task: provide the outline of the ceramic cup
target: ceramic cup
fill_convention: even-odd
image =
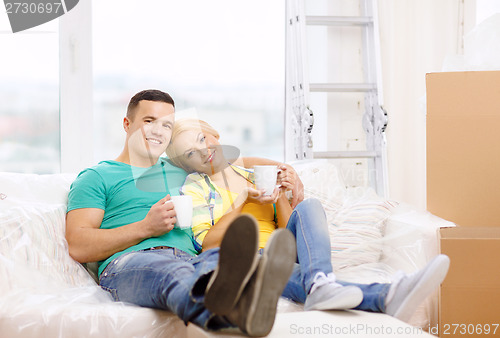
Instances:
[[[191,227],[193,210],[192,197],[185,195],[181,195],[177,196],[171,196],[171,201],[174,205],[174,207],[176,214],[177,221],[175,225],[176,228],[185,229]]]
[[[255,183],[257,189],[261,190],[265,190],[264,195],[271,195],[276,187],[278,170],[277,166],[269,165],[260,165],[254,167]]]

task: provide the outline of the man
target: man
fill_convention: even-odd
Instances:
[[[267,254],[258,259],[257,252],[258,232],[256,222],[248,216],[238,217],[227,231],[219,249],[213,249],[196,256],[191,230],[175,229],[176,215],[169,193],[179,193],[174,187],[180,187],[186,175],[184,171],[170,164],[168,160],[160,158],[169,143],[174,122],[174,100],[167,94],[157,90],[145,90],[134,95],[130,101],[123,123],[127,135],[122,153],[114,160],[102,162],[81,172],[71,187],[68,200],[66,236],[70,255],[80,263],[99,261],[99,275],[101,287],[111,293],[115,299],[148,307],[169,309],[186,322],[192,322],[206,329],[217,329],[236,326],[251,336],[264,336],[272,329],[278,299],[290,275],[296,257],[293,235],[286,231],[279,231],[266,246]],[[225,303],[225,307],[204,304],[205,297]],[[218,313],[213,313],[208,308],[217,308]]]

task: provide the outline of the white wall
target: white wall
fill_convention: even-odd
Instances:
[[[389,116],[389,124],[387,129],[389,185],[389,198],[409,203],[421,209],[426,208],[426,186],[425,81],[425,73],[440,71],[446,55],[462,53],[463,47],[463,30],[467,31],[475,20],[474,6],[475,2],[458,0],[379,0],[379,8],[382,62],[385,107]]]
[[[500,13],[500,1],[496,0],[475,0],[476,2],[476,14],[475,16],[476,20],[476,24],[479,24],[490,16],[495,13]]]

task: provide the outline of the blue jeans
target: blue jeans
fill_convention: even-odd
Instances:
[[[100,284],[102,288],[110,292],[115,300],[127,302],[146,307],[170,310],[185,322],[192,322],[206,329],[215,330],[230,326],[226,320],[212,313],[204,307],[204,292],[210,276],[217,265],[219,248],[208,250],[197,256],[193,256],[177,249],[170,249],[139,251],[126,253],[109,263],[100,276]]]
[[[210,312],[203,306],[204,294],[210,275],[217,266],[219,249],[211,249],[196,256],[192,256],[180,250],[174,249],[128,252],[114,260],[105,268],[100,277],[100,286],[111,293],[115,300],[131,303],[142,306],[170,310],[182,319],[185,323],[192,322],[205,329],[215,330],[231,326],[225,319]],[[315,274],[320,271],[326,274],[332,272],[330,260],[330,246],[325,213],[319,201],[310,199],[298,204],[290,218],[287,227],[296,237],[298,261],[282,295],[295,301],[304,303]],[[361,288],[364,294],[363,302],[355,309],[379,312],[385,312],[385,300],[390,284],[357,284],[337,281],[344,285],[355,285]]]
[[[287,224],[287,229],[291,231],[296,238],[297,252],[297,262],[288,283],[283,292],[283,297],[289,298],[297,302],[304,303],[308,293],[311,288],[316,273],[321,272],[327,274],[332,272],[331,257],[331,248],[326,216],[323,208],[320,202],[315,199],[307,199],[300,203],[294,210]],[[369,284],[359,284],[340,281],[336,281],[340,284],[345,285],[354,285],[359,287],[363,292],[364,297],[362,302],[356,309],[375,312],[385,312],[385,301],[390,285],[377,283]]]

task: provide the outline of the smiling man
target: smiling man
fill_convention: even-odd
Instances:
[[[151,166],[155,164],[169,142],[174,122],[174,107],[173,102],[164,102],[169,101],[166,97],[164,101],[139,100],[145,95],[135,95],[130,102],[127,111],[127,115],[124,119],[123,123],[124,129],[127,133],[127,141],[123,150],[116,160],[120,162],[127,163],[133,162],[136,166]],[[158,93],[158,99],[162,98]],[[135,156],[135,158],[130,158],[130,156]]]
[[[133,95],[122,123],[127,136],[122,153],[114,160],[104,161],[81,172],[73,183],[68,198],[68,208],[66,220],[66,234],[70,255],[80,263],[99,262],[99,279],[101,287],[111,293],[115,300],[128,302],[143,306],[170,310],[186,322],[192,322],[206,329],[217,329],[236,326],[249,335],[256,336],[266,335],[273,326],[277,302],[292,270],[295,259],[294,236],[286,230],[277,233],[269,242],[266,255],[257,257],[258,231],[256,220],[245,215],[235,220],[228,229],[221,244],[221,249],[211,249],[197,255],[191,229],[175,228],[176,214],[172,203],[168,203],[171,193],[176,195],[186,176],[186,172],[172,165],[169,160],[161,157],[170,141],[174,119],[175,104],[169,94],[156,90],[146,90]],[[221,313],[214,313],[207,309],[211,305],[203,303],[206,296],[227,305]]]

